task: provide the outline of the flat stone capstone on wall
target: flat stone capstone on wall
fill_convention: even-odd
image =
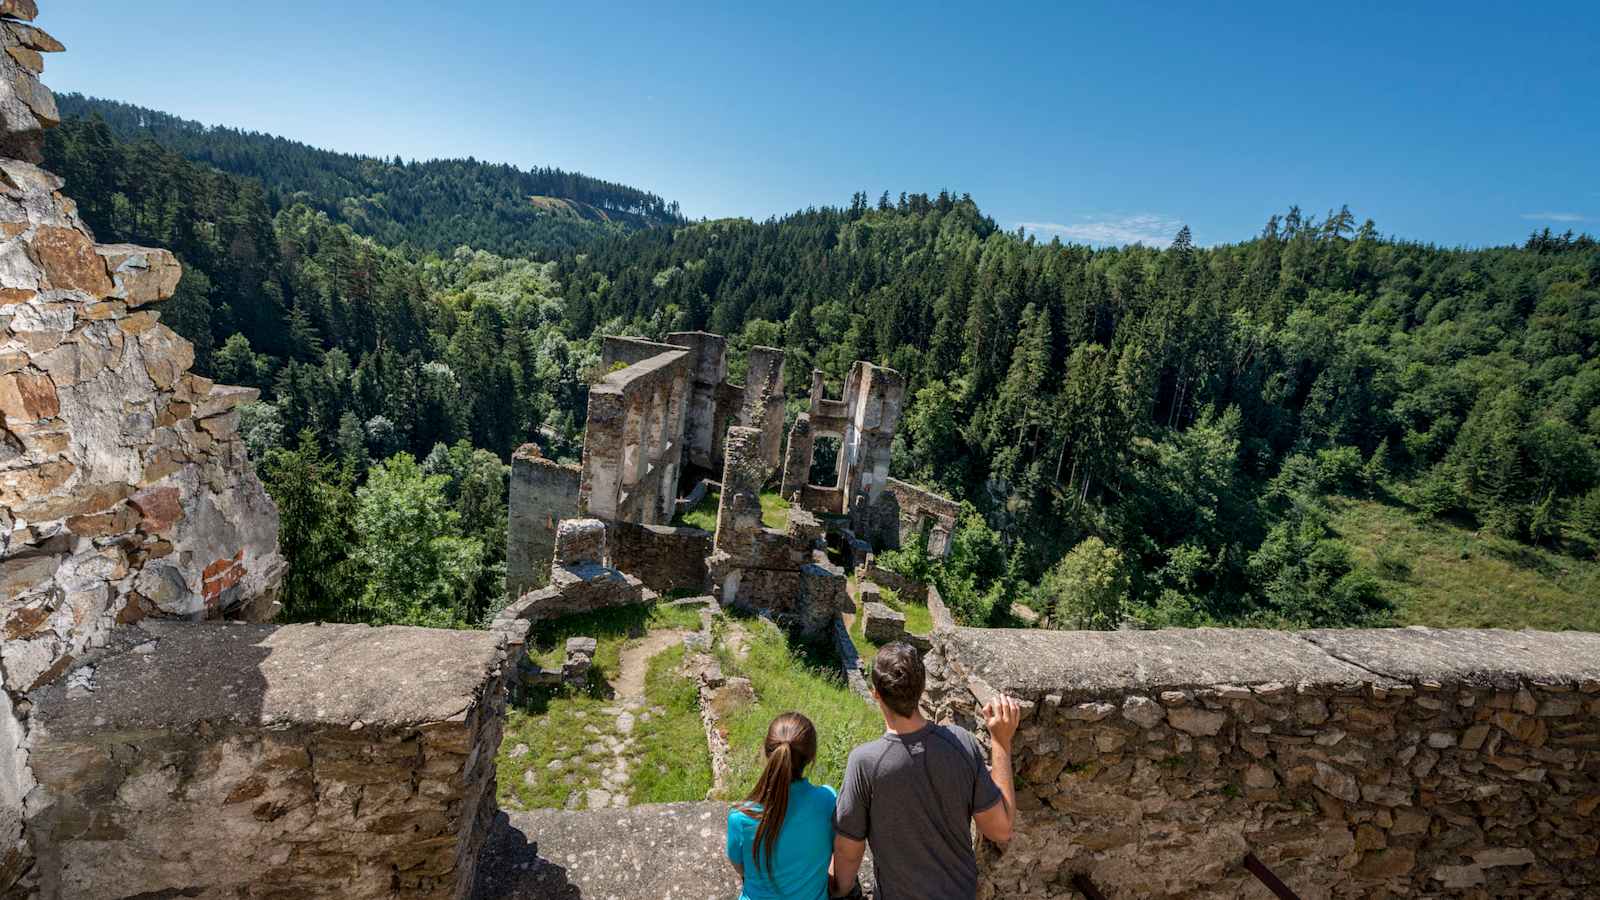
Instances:
[[[947,628],[937,630],[930,662],[929,711],[939,718],[971,723],[976,705],[1001,691],[1025,700],[1024,720],[1014,745],[1019,813],[1014,837],[1003,853],[986,844],[980,854],[983,898],[1076,897],[1070,878],[1083,872],[1109,897],[1233,897],[1266,894],[1240,864],[1252,852],[1303,898],[1400,896],[1583,897],[1600,892],[1600,634],[1406,629],[1289,633],[1213,629],[1096,633]]]
[[[465,898],[471,893],[479,850],[495,816],[495,763],[504,705],[503,644],[491,633],[399,627],[151,624],[117,630],[105,652],[68,679],[33,693],[33,768],[39,784],[27,800],[29,828],[37,853],[37,895],[43,898],[210,897]]]

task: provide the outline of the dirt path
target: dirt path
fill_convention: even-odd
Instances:
[[[601,709],[603,715],[614,718],[614,730],[609,734],[596,729],[594,745],[610,754],[602,772],[601,787],[570,795],[567,808],[622,808],[629,804],[630,765],[634,750],[633,732],[636,724],[664,712],[660,709],[646,710],[644,691],[649,662],[657,654],[681,642],[690,632],[674,629],[651,632],[643,639],[625,646],[620,655],[618,675],[611,683],[615,696],[611,704]]]
[[[681,642],[690,632],[679,629],[670,629],[649,632],[642,640],[625,645],[620,655],[618,676],[611,683],[618,700],[635,700],[643,697],[645,680],[649,662],[655,655]]]

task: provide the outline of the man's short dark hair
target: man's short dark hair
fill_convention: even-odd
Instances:
[[[915,715],[924,689],[926,672],[918,651],[908,643],[897,641],[880,648],[874,662],[872,672],[872,682],[883,702],[897,715],[908,717]]]

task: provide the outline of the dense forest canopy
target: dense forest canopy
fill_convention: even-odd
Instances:
[[[50,136],[49,160],[100,237],[174,247],[187,274],[164,319],[196,343],[202,371],[267,392],[247,418],[249,437],[284,513],[285,551],[296,564],[287,591],[291,616],[354,616],[377,621],[473,622],[495,603],[504,550],[504,461],[517,444],[536,439],[553,455],[575,452],[599,333],[626,332],[653,338],[696,327],[731,335],[734,357],[755,343],[787,349],[793,413],[815,365],[836,390],[853,359],[869,359],[903,371],[910,385],[893,474],[937,488],[969,504],[950,559],[937,565],[904,553],[897,565],[928,568],[968,621],[1005,621],[1010,602],[1023,599],[1058,623],[1333,625],[1396,622],[1396,600],[1329,527],[1330,496],[1373,496],[1404,506],[1415,519],[1451,521],[1568,559],[1593,558],[1600,537],[1600,245],[1588,237],[1537,233],[1521,247],[1450,249],[1388,238],[1342,209],[1317,220],[1293,208],[1246,243],[1198,248],[1182,230],[1169,246],[1094,249],[1005,233],[966,196],[886,195],[760,222],[726,220],[603,235],[544,262],[461,247],[417,257],[317,203],[272,192],[259,179],[221,171],[149,140],[125,141],[104,123],[74,120]],[[191,138],[226,148],[237,135],[210,130]]]
[[[300,202],[389,246],[407,245],[443,253],[463,244],[506,255],[537,255],[575,247],[599,235],[683,222],[676,203],[642,190],[547,166],[524,171],[512,166],[469,159],[405,161],[331,152],[279,137],[224,127],[214,127],[134,105],[63,93],[56,98],[63,117],[102,120],[113,135],[128,142],[147,138],[187,159],[261,181],[273,211]]]

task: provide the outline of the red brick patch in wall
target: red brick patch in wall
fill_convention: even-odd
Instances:
[[[242,565],[243,551],[242,549],[231,558],[221,558],[206,567],[203,573],[203,595],[208,606],[213,608],[217,605],[218,599],[222,593],[240,582],[246,573],[246,568]]]

